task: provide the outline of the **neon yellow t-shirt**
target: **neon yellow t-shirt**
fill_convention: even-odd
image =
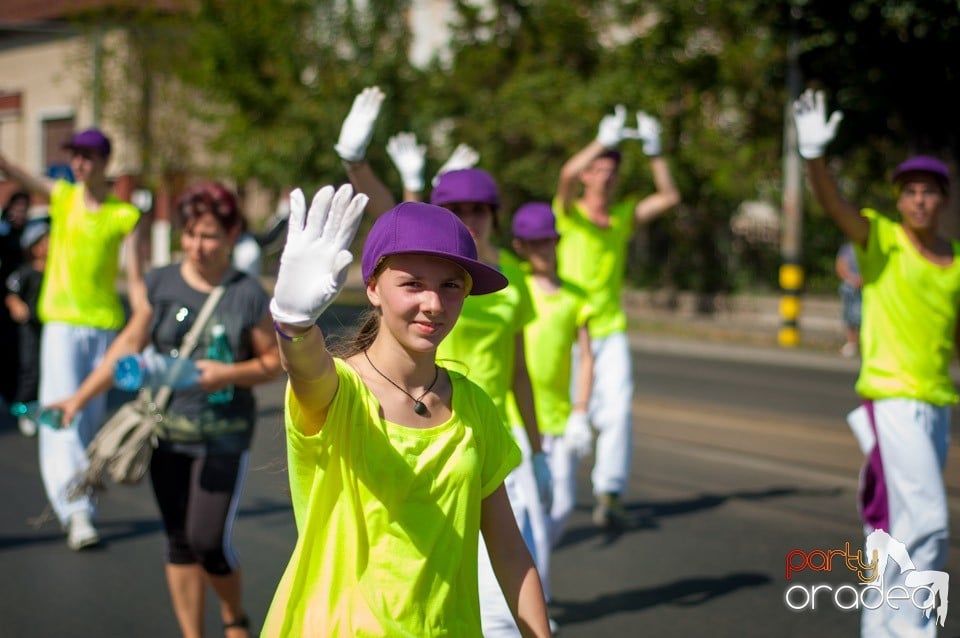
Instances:
[[[563,210],[562,201],[558,196],[553,202],[557,228],[560,238],[557,249],[558,271],[561,279],[571,282],[587,293],[589,303],[595,313],[590,322],[589,328],[591,336],[598,338],[626,330],[627,323],[621,300],[628,243],[635,228],[634,202],[622,202],[610,208],[610,227],[602,229],[589,220],[578,203],[573,203],[567,211]]]
[[[960,302],[960,242],[953,242],[954,261],[944,268],[931,263],[920,255],[899,224],[870,209],[861,212],[870,220],[869,238],[865,248],[857,247],[857,258],[863,279],[861,340],[862,364],[856,387],[858,394],[869,399],[910,398],[936,405],[957,403],[958,394],[949,374],[949,365],[954,353],[957,313]]]
[[[585,293],[571,284],[564,283],[558,291],[552,293],[544,290],[534,282],[533,277],[528,275],[525,280],[536,311],[536,318],[524,328],[525,352],[533,393],[538,425],[541,433],[557,435],[563,434],[571,409],[570,390],[572,370],[572,348],[577,338],[577,332],[580,327],[588,324],[592,312],[587,303]]]
[[[139,218],[139,212],[134,206],[110,196],[97,211],[89,211],[84,204],[84,186],[60,180],[56,182],[51,193],[49,211],[51,225],[48,256],[38,304],[39,315],[43,322],[60,322],[102,329],[119,329],[125,324],[124,312],[116,288],[120,244],[125,236],[133,229]]]
[[[460,316],[450,334],[442,341],[437,351],[437,357],[447,367],[459,371],[483,389],[491,397],[503,422],[509,423],[506,409],[507,395],[512,386],[516,353],[516,336],[534,317],[534,310],[516,258],[505,251],[500,252],[500,269],[509,281],[509,286],[497,292],[480,296],[467,296]]]
[[[484,392],[454,371],[450,373],[453,391],[451,420],[441,425],[421,430],[390,423],[379,417],[379,404],[349,364],[336,359],[339,386],[320,433],[304,437],[295,425],[305,418],[293,393],[287,388],[285,414],[290,485],[298,539],[263,626],[262,637],[397,636],[481,636],[477,563],[481,500],[492,494],[521,459],[519,450]]]

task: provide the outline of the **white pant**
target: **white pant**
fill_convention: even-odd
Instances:
[[[61,429],[39,427],[38,442],[41,475],[47,496],[61,524],[65,525],[72,513],[85,510],[93,514],[93,504],[86,495],[70,502],[66,496],[70,483],[88,466],[85,449],[102,424],[106,406],[106,394],[102,394],[89,401],[69,426]],[[98,365],[116,334],[115,331],[52,322],[44,325],[41,339],[39,401],[42,406],[71,397],[87,375]]]
[[[872,402],[889,514],[889,535],[904,545],[917,570],[942,570],[946,562],[948,537],[948,517],[946,495],[942,473],[946,461],[949,439],[950,407],[932,405],[911,399],[885,399]],[[883,603],[876,611],[864,610],[861,617],[861,635],[865,638],[916,638],[936,636],[936,615],[929,619],[906,600],[897,611]],[[864,453],[873,448],[873,430],[866,419],[865,409],[861,406],[847,417]],[[883,574],[885,591],[897,584],[903,584],[904,576],[895,565],[889,565]]]
[[[604,337],[591,339],[591,349],[594,355],[594,377],[588,413],[591,423],[598,432],[594,465],[591,476],[594,494],[598,495],[606,493],[623,494],[627,485],[632,453],[632,400],[634,391],[629,343],[625,332],[617,332]],[[578,369],[578,348],[575,344],[573,352],[573,370]]]
[[[548,526],[550,547],[556,547],[563,535],[568,520],[575,506],[579,457],[576,451],[572,450],[563,436],[549,435],[543,435],[543,447],[547,455],[553,482],[553,494]]]
[[[550,600],[549,585],[549,536],[546,515],[539,498],[531,457],[531,452],[526,434],[522,427],[514,426],[513,434],[522,452],[522,462],[503,481],[519,529],[538,570],[546,599]],[[517,638],[521,635],[494,573],[482,534],[479,543],[478,572],[482,631],[484,638]]]

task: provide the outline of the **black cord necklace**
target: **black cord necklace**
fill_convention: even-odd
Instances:
[[[438,379],[439,373],[439,367],[435,365],[435,375],[431,383],[418,398],[416,398],[378,369],[372,362],[367,351],[365,349],[364,354],[371,367],[382,377],[399,390],[405,394],[414,401],[413,409],[416,414],[422,416],[427,413],[427,407],[422,401],[423,397],[432,390]]]

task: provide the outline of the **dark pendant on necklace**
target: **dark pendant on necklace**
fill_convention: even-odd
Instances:
[[[439,367],[434,365],[435,371],[433,381],[420,396],[420,399],[416,398],[378,369],[370,359],[368,352],[365,350],[363,352],[370,366],[384,379],[415,402],[412,410],[419,416],[425,416],[428,412],[427,406],[420,400],[434,388],[439,376]]]

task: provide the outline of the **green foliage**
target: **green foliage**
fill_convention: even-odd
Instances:
[[[845,117],[832,151],[841,155],[867,150],[858,160],[870,180],[884,179],[895,164],[908,154],[923,152],[954,159],[960,156],[960,127],[956,115],[960,107],[960,58],[956,54],[956,43],[960,37],[960,3],[955,0],[858,0],[854,2],[834,2],[830,0],[799,0],[797,27],[803,42],[801,64],[810,84],[826,88],[831,98],[831,105],[844,111]],[[865,194],[869,183],[858,181],[856,193]]]
[[[341,124],[356,93],[365,86],[378,84],[391,95],[403,95],[416,79],[405,56],[410,34],[402,17],[407,1],[376,0],[366,3],[308,0],[286,0],[275,2],[251,2],[247,0],[203,0],[189,30],[192,65],[181,69],[182,78],[209,97],[206,117],[218,130],[214,150],[228,158],[230,170],[239,181],[254,178],[269,186],[280,187],[296,184],[307,188],[342,179],[343,172],[332,150]],[[387,128],[394,120],[388,111],[379,123]]]
[[[473,145],[502,188],[504,228],[514,207],[527,200],[552,198],[561,164],[594,137],[599,119],[617,104],[649,112],[662,122],[664,150],[683,199],[677,211],[642,231],[632,248],[628,275],[637,285],[670,285],[708,293],[736,288],[777,288],[778,246],[745,246],[731,235],[729,221],[742,202],[759,199],[780,207],[783,119],[790,96],[787,87],[787,42],[796,34],[805,85],[827,88],[831,105],[846,112],[830,162],[845,195],[857,203],[890,211],[893,202],[886,178],[892,165],[909,152],[929,152],[956,160],[959,154],[960,61],[952,45],[960,39],[960,4],[955,0],[794,0],[785,3],[772,0],[526,0],[454,1],[449,51],[421,70],[408,62],[410,0],[198,0],[191,11],[138,22],[140,79],[172,76],[203,98],[183,101],[184,117],[203,116],[213,137],[209,151],[224,161],[222,170],[241,183],[251,178],[272,187],[299,185],[307,189],[344,178],[332,147],[353,98],[363,87],[378,84],[388,95],[367,157],[397,194],[401,184],[383,149],[389,134],[408,129],[429,145],[427,174],[431,176],[459,141]],[[802,259],[812,286],[828,286],[840,234],[806,194]],[[637,198],[652,191],[649,165],[637,142],[625,141],[619,196]]]

